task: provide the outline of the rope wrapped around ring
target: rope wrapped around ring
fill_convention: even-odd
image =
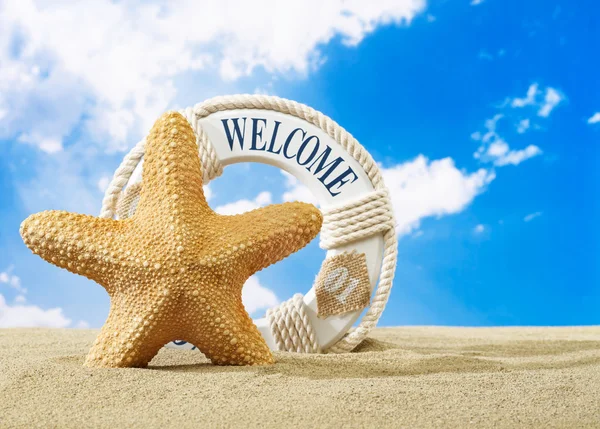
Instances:
[[[324,249],[332,249],[363,238],[372,236],[386,231],[395,227],[388,190],[385,188],[374,191],[348,203],[340,206],[328,208],[322,211],[324,219],[321,230],[320,247]]]
[[[325,249],[332,249],[348,243],[378,234],[383,232],[394,231],[395,225],[388,190],[384,188],[372,192],[345,204],[323,210],[324,221],[321,231],[321,241],[320,246]],[[309,341],[306,337],[306,333],[314,331],[307,317],[297,318],[291,312],[305,312],[304,305],[301,294],[296,294],[293,298],[268,311],[266,316],[279,350],[286,351],[303,351],[296,345]],[[311,343],[317,340],[310,339]],[[291,319],[295,323],[289,323]]]
[[[302,294],[295,294],[292,298],[267,311],[267,317],[269,321],[274,338],[279,350],[285,351],[305,353],[320,353],[320,348],[317,342],[316,334],[306,314],[305,307]]]

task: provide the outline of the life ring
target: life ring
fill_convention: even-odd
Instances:
[[[298,295],[274,309],[267,311],[268,316],[254,321],[271,349],[304,352],[350,352],[377,323],[386,303],[392,286],[397,256],[397,244],[392,207],[378,167],[370,155],[349,133],[328,117],[309,107],[293,101],[270,96],[254,95],[235,95],[214,98],[180,111],[189,121],[197,136],[205,184],[222,173],[224,166],[244,162],[257,162],[275,166],[293,175],[314,194],[324,215],[320,246],[327,249],[326,260],[342,254],[364,254],[371,302],[360,323],[352,329],[365,309],[360,309],[323,318],[318,316],[318,304],[314,286],[303,296]],[[135,211],[136,186],[141,180],[142,162],[145,140],[141,140],[126,156],[114,176],[104,198],[101,217],[128,217]],[[193,349],[194,345],[175,341],[169,346]]]

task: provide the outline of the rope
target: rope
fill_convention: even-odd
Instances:
[[[140,197],[142,186],[142,182],[137,182],[125,188],[120,194],[117,201],[116,210],[116,214],[119,219],[125,219],[130,217],[134,214],[138,204]]]
[[[359,162],[369,178],[375,190],[366,203],[372,205],[365,214],[356,208],[346,206],[327,210],[334,220],[329,220],[326,213],[324,227],[331,232],[325,233],[321,243],[321,247],[330,248],[364,237],[358,228],[366,227],[368,235],[384,231],[384,249],[381,273],[377,287],[369,308],[356,328],[352,329],[337,343],[329,348],[328,352],[340,353],[352,351],[376,325],[385,307],[392,287],[397,257],[397,238],[393,227],[394,221],[391,207],[379,168],[371,156],[352,135],[327,116],[305,105],[278,97],[259,95],[232,95],[213,98],[181,112],[190,122],[197,136],[205,183],[222,174],[222,167],[211,144],[197,121],[216,112],[233,109],[261,109],[275,111],[291,115],[304,120],[322,129],[346,151]],[[282,333],[290,332],[286,324],[281,325],[280,320],[293,320],[295,331],[300,335],[310,332],[314,335],[308,319],[294,314],[301,315],[302,309],[287,302],[268,312],[268,316],[275,337],[281,336],[277,346],[285,350],[286,344],[307,342],[304,337],[284,338]],[[143,155],[145,140],[141,140],[125,158],[113,177],[104,197],[101,217],[113,217],[119,195]],[[348,231],[351,238],[346,239],[333,232],[338,226]],[[374,213],[377,217],[377,221],[372,221],[368,218]],[[303,322],[303,326],[295,325]],[[294,302],[300,301],[294,297]],[[376,206],[382,203],[386,205]]]
[[[370,193],[356,200],[341,206],[329,208],[323,211],[324,220],[322,225],[320,247],[324,249],[331,249],[384,232],[395,227],[395,223],[391,209],[388,191],[384,188]]]
[[[292,298],[267,311],[267,317],[276,343],[279,350],[292,352],[309,353],[320,353],[320,348],[317,341],[315,332],[307,316],[302,294],[295,294]]]
[[[121,164],[116,170],[104,196],[100,216],[102,218],[113,218],[115,214],[115,209],[121,192],[123,188],[128,182],[131,175],[143,157],[146,140],[144,138],[125,156]]]

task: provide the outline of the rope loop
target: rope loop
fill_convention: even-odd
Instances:
[[[395,228],[395,224],[388,189],[381,188],[343,205],[326,208],[322,211],[324,219],[321,231],[320,247],[324,249],[332,249],[348,243],[381,233]]]
[[[295,294],[292,298],[271,309],[268,310],[266,315],[275,341],[279,350],[283,351],[305,353],[320,353],[320,347],[317,341],[316,334],[307,316],[302,294]]]
[[[114,218],[116,207],[121,191],[127,184],[133,172],[143,157],[146,139],[144,138],[125,156],[121,164],[114,173],[113,178],[107,189],[103,200],[101,212],[99,217],[104,218]]]

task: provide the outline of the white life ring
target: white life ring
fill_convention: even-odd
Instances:
[[[386,191],[377,166],[369,154],[351,135],[333,121],[319,112],[295,102],[274,97],[249,95],[216,97],[181,111],[190,122],[198,138],[205,185],[221,173],[223,166],[244,162],[258,162],[278,167],[293,175],[314,194],[324,215],[325,225],[329,211],[360,205],[361,201],[371,201],[375,192],[377,198],[386,198]],[[358,238],[338,245],[328,249],[326,259],[347,251],[354,251],[365,254],[371,287],[374,291],[381,274],[379,285],[364,319],[352,333],[348,333],[361,315],[361,310],[322,319],[317,316],[317,301],[314,286],[303,296],[303,320],[295,323],[304,323],[319,351],[351,351],[376,323],[387,301],[395,270],[397,247],[391,204],[388,199],[378,213],[386,212],[386,225],[371,224],[372,234],[358,234]],[[126,156],[108,188],[103,202],[102,217],[114,217],[119,196],[126,194],[130,186],[141,181],[144,139]],[[273,333],[273,322],[265,317],[254,321],[269,347],[274,350],[286,349]],[[336,165],[323,181],[323,176],[330,168],[323,167],[317,175],[317,162],[324,158],[324,163],[319,166]],[[168,346],[193,349],[193,345],[176,341]],[[305,351],[303,347],[286,347],[291,351]],[[370,215],[367,211],[357,222],[364,222]]]

